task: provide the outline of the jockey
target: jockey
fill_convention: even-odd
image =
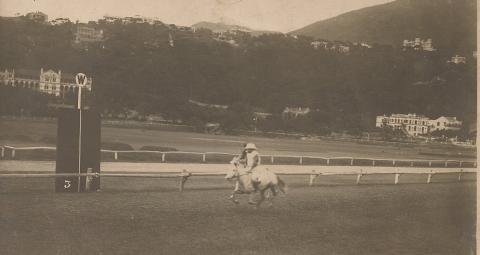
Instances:
[[[250,189],[257,190],[257,186],[259,181],[258,178],[258,173],[257,173],[253,171],[256,167],[260,165],[260,156],[258,152],[255,144],[251,143],[247,143],[245,146],[244,151],[241,156],[245,155],[245,161],[244,165],[247,169],[247,171],[250,181],[249,187],[245,188]],[[255,193],[250,193],[249,199],[248,203],[251,204],[257,204],[256,203],[253,198],[254,194]]]
[[[255,168],[259,165],[260,165],[261,160],[255,144],[251,143],[247,143],[244,150],[245,152],[245,167],[248,168],[247,172],[252,173]]]

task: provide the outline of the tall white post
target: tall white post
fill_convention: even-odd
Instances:
[[[81,155],[82,143],[82,106],[81,102],[82,98],[82,87],[86,86],[88,82],[86,75],[82,73],[78,73],[75,78],[76,83],[78,87],[78,98],[77,107],[79,111],[79,126],[78,147],[78,174],[79,174],[78,178],[77,191],[80,192],[81,182],[81,159],[82,153]]]
[[[81,172],[81,151],[82,141],[81,143],[82,137],[82,118],[81,99],[81,93],[82,89],[81,86],[78,86],[78,99],[79,119],[79,128],[78,147],[78,174],[79,174],[78,178],[78,182],[77,187],[78,187],[77,191],[80,192],[81,178],[80,176]]]

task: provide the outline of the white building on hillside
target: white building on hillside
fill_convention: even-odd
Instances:
[[[73,91],[76,86],[74,74],[62,73],[61,69],[57,72],[50,70],[45,71],[41,68],[40,72],[32,70],[22,69],[7,71],[0,72],[0,85],[16,87],[26,88],[57,96],[62,96],[69,92]],[[91,92],[92,78],[87,78],[87,82],[86,89]]]
[[[382,116],[377,116],[376,121],[376,127],[381,127],[388,126],[395,130],[402,130],[406,134],[410,136],[424,135],[437,130],[458,130],[461,128],[462,122],[457,120],[456,117],[445,117],[443,116],[433,120],[426,117],[422,115],[418,115],[414,114],[393,114],[389,116],[384,115]]]
[[[396,130],[400,130],[409,135],[410,136],[416,136],[425,134],[429,133],[429,118],[422,115],[418,115],[414,114],[393,114],[390,116],[377,116],[376,121],[376,127],[380,127],[389,126]]]
[[[466,57],[458,56],[460,55],[456,55],[454,56],[453,56],[449,62],[451,63],[458,64],[462,63],[465,64],[466,62]]]
[[[434,120],[430,120],[430,125],[431,131],[440,130],[458,130],[462,127],[462,122],[457,120],[456,117],[448,117],[442,116]]]
[[[437,50],[433,48],[433,43],[432,39],[428,38],[429,39],[424,40],[420,38],[416,38],[412,41],[406,40],[403,41],[403,46],[404,50],[408,49],[409,48],[419,51],[421,50],[426,51],[435,51]]]
[[[51,20],[50,23],[52,25],[57,26],[55,25],[60,25],[70,23],[72,22],[67,18],[56,18],[58,19]]]
[[[304,116],[310,113],[311,109],[307,107],[304,108],[300,107],[286,107],[282,113],[282,118],[285,119],[294,119],[299,117],[300,116]]]
[[[313,41],[312,43],[311,41],[311,45],[314,49],[318,49],[321,48],[327,49],[328,45],[328,42],[324,41]]]

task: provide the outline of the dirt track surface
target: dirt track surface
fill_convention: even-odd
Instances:
[[[221,178],[196,178],[188,181],[185,193],[177,193],[177,180],[102,178],[102,191],[95,193],[73,194],[53,193],[53,179],[9,179],[0,181],[0,221],[2,254],[361,254],[475,254],[475,182],[451,183],[438,182],[429,185],[418,183],[394,185],[382,184],[382,177],[365,181],[363,185],[351,185],[353,177],[340,176],[321,179],[315,187],[306,187],[304,178],[288,176],[289,194],[277,197],[273,208],[262,208],[255,210],[246,204],[246,198],[241,199],[242,204],[236,206],[226,199],[232,186]]]

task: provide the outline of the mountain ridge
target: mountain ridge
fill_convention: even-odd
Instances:
[[[309,36],[322,39],[333,40],[387,44],[397,46],[401,45],[404,40],[412,40],[416,38],[433,38],[434,47],[460,53],[471,53],[476,47],[476,0],[397,0],[392,2],[364,8],[348,12],[329,19],[319,21],[293,31],[289,34]]]

